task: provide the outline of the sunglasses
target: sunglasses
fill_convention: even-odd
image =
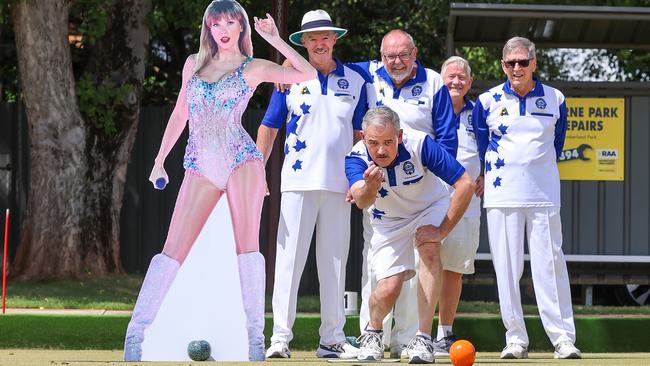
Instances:
[[[533,59],[525,59],[523,60],[513,60],[507,61],[503,60],[503,62],[507,68],[513,68],[518,64],[523,68],[525,68],[529,66],[530,62]]]

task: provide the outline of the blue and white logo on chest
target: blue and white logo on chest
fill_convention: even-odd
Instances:
[[[421,86],[414,86],[411,90],[412,97],[413,96],[419,96],[422,92],[423,90]]]
[[[342,78],[337,81],[337,84],[340,89],[348,89],[349,87],[349,83],[347,79]]]
[[[415,170],[415,167],[412,162],[408,161],[405,161],[402,166],[403,170],[406,175],[410,175],[414,174]]]
[[[542,98],[538,98],[535,102],[536,107],[539,109],[546,109],[547,105],[547,102]]]
[[[398,175],[398,181],[400,185],[408,185],[416,183],[420,181],[423,177],[423,172],[419,171],[414,164],[409,160],[405,160],[401,165],[401,171]]]

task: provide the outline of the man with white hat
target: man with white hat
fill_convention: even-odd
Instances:
[[[324,10],[313,10],[304,15],[300,31],[291,34],[290,41],[307,49],[309,61],[318,71],[318,78],[293,85],[283,92],[275,91],[272,96],[267,111],[258,131],[257,145],[267,160],[279,128],[286,122],[285,158],[281,174],[281,212],[278,230],[274,289],[272,302],[274,323],[271,345],[265,354],[269,358],[290,358],[289,344],[293,336],[291,331],[295,318],[298,287],[316,225],[316,258],[320,284],[321,313],[320,344],[316,353],[317,357],[336,358],[356,358],[358,349],[347,343],[343,329],[345,322],[343,303],[346,267],[349,248],[350,206],[346,199],[348,184],[345,173],[345,157],[355,142],[360,139],[361,122],[366,109],[366,91],[364,77],[332,57],[335,42],[348,31],[333,26],[330,16]]]

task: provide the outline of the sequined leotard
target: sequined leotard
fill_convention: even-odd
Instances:
[[[241,124],[242,115],[254,90],[248,86],[243,76],[243,71],[246,65],[252,61],[252,57],[248,57],[237,69],[214,82],[207,82],[201,79],[195,74],[187,83],[187,102],[189,110],[189,137],[184,158],[184,168],[193,173],[205,176],[221,189],[225,188],[231,172],[243,164],[250,161],[263,161],[263,156],[257,149],[255,144]]]

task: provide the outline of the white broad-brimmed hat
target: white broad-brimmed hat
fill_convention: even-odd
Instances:
[[[290,35],[289,39],[294,45],[303,46],[301,43],[302,34],[307,32],[328,31],[335,31],[337,39],[341,37],[347,33],[347,30],[342,28],[334,27],[330,16],[326,11],[320,9],[316,10],[310,11],[303,16],[301,24],[301,30]]]

